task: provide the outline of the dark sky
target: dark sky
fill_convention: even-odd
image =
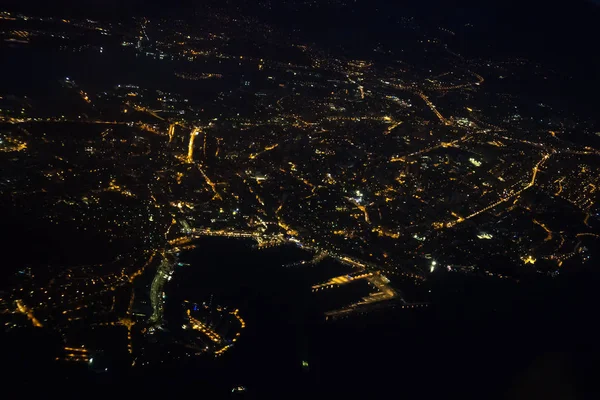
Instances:
[[[456,29],[470,22],[477,27],[478,42],[490,41],[520,52],[519,56],[544,57],[548,60],[583,68],[582,74],[591,73],[599,64],[596,50],[600,12],[600,0],[454,0],[425,0],[401,1],[379,0],[315,0],[322,4],[348,3],[348,7],[341,13],[334,7],[317,11],[313,9],[297,12],[288,5],[294,3],[305,3],[309,0],[270,0],[272,12],[257,5],[268,0],[42,0],[1,0],[0,9],[9,8],[44,14],[67,16],[83,16],[99,19],[137,15],[152,16],[191,16],[195,8],[211,4],[249,14],[284,29],[294,26],[310,38],[326,37],[329,29],[351,30],[360,29],[355,35],[375,39],[393,36],[395,27],[388,23],[403,16],[416,16],[419,20],[432,25]]]
[[[220,1],[212,0],[55,0],[51,1],[43,0],[3,0],[0,9],[7,7],[10,8],[14,7],[31,10],[37,9],[55,12],[59,10],[66,12],[83,12],[107,14],[135,13],[149,11],[186,9],[206,3],[218,3],[246,4],[253,6],[261,0],[224,0]],[[440,0],[396,1],[390,2],[386,0],[357,0],[356,3],[362,3],[375,7],[379,4],[392,3],[397,4],[399,9],[410,9],[417,4],[425,6],[433,14],[441,5],[441,9],[470,7],[481,9],[493,9],[509,7],[513,7],[537,9],[543,13],[546,8],[571,8],[578,7],[580,3],[584,3],[600,5],[600,0],[522,0],[518,1],[510,0],[458,0],[451,2]],[[307,0],[281,0],[270,2],[274,4],[297,3],[307,2]],[[316,0],[322,4],[333,3],[327,0]],[[355,0],[347,0],[346,3],[353,4]],[[345,2],[339,0],[335,2]]]

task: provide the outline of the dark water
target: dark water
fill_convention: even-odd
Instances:
[[[518,283],[449,273],[434,276],[430,281],[434,301],[428,310],[402,310],[389,308],[363,317],[355,317],[331,323],[323,320],[321,299],[310,292],[310,285],[322,280],[328,267],[332,276],[339,273],[335,266],[324,263],[316,267],[282,268],[282,264],[308,257],[300,249],[289,247],[253,251],[248,241],[208,239],[192,252],[181,255],[181,260],[192,265],[179,268],[168,290],[170,301],[188,300],[207,301],[211,296],[214,303],[238,308],[248,325],[235,347],[217,361],[201,360],[171,372],[168,379],[180,383],[182,391],[193,380],[195,386],[223,396],[235,385],[245,385],[249,398],[299,398],[321,394],[349,397],[393,394],[409,397],[436,398],[440,396],[495,399],[522,398],[559,394],[560,398],[593,398],[597,391],[593,377],[598,370],[599,350],[594,322],[590,319],[597,304],[591,295],[599,277],[592,271],[579,271],[553,280],[540,277]],[[301,367],[303,360],[309,363],[308,371]]]
[[[191,265],[177,268],[173,279],[167,289],[168,303],[177,305],[182,301],[207,302],[232,308],[238,308],[247,325],[234,347],[218,360],[204,363],[202,359],[197,365],[206,379],[197,380],[215,391],[230,390],[233,385],[244,385],[254,393],[267,393],[284,391],[301,383],[306,377],[302,370],[302,360],[306,359],[310,330],[320,323],[311,300],[310,284],[307,280],[307,275],[298,270],[281,268],[284,264],[308,258],[309,254],[297,248],[290,247],[255,250],[248,241],[216,239],[203,239],[197,249],[181,255],[180,261]]]
[[[230,397],[232,386],[247,386],[246,398],[297,398],[333,396],[337,398],[370,398],[381,395],[410,398],[517,399],[525,398],[596,399],[599,392],[597,382],[600,349],[596,322],[598,273],[591,269],[563,273],[556,279],[537,277],[517,282],[443,272],[430,278],[433,301],[426,311],[387,309],[366,316],[325,323],[310,285],[324,273],[316,267],[284,268],[280,265],[311,256],[296,248],[288,247],[254,250],[249,242],[237,240],[206,239],[194,250],[180,256],[180,261],[192,264],[177,268],[173,279],[166,288],[167,304],[176,305],[183,300],[202,302],[212,300],[214,304],[238,308],[247,325],[236,345],[221,358],[201,357],[190,362],[117,374],[76,373],[52,366],[52,337],[26,332],[4,336],[1,341],[4,366],[10,369],[7,390],[18,390],[27,382],[40,382],[36,388],[48,393],[76,394],[90,390],[97,394],[126,393],[138,396],[186,396],[190,393],[217,399]],[[302,360],[309,362],[308,371],[302,368]]]

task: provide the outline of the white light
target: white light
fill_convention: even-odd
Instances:
[[[473,158],[470,158],[469,160],[474,166],[478,167],[482,165],[482,163],[480,161]]]
[[[93,358],[90,358],[89,360],[89,364],[92,364],[93,362]]]

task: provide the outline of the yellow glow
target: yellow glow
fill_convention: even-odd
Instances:
[[[526,256],[528,257],[521,257],[521,258],[525,265],[526,264],[534,264],[536,263],[536,259],[530,255]]]
[[[175,125],[173,124],[172,123],[169,127],[168,133],[169,139],[169,144],[172,140],[174,135],[175,128]]]
[[[193,146],[195,137],[201,132],[197,129],[195,129],[191,132],[188,147],[187,163],[193,163]]]

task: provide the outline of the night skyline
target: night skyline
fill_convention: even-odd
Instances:
[[[551,392],[559,398],[595,398],[598,351],[594,293],[599,281],[600,199],[600,125],[597,119],[596,6],[583,2],[544,6],[545,2],[460,2],[460,6],[434,1],[404,5],[344,0],[327,1],[127,2],[64,2],[48,4],[7,4],[0,9],[0,53],[5,61],[0,87],[0,202],[6,234],[0,244],[5,262],[0,274],[0,345],[4,356],[8,393],[31,381],[47,394],[91,391],[139,395],[209,395],[213,398],[305,398],[319,393],[341,397],[391,395],[413,398],[540,398]]]

